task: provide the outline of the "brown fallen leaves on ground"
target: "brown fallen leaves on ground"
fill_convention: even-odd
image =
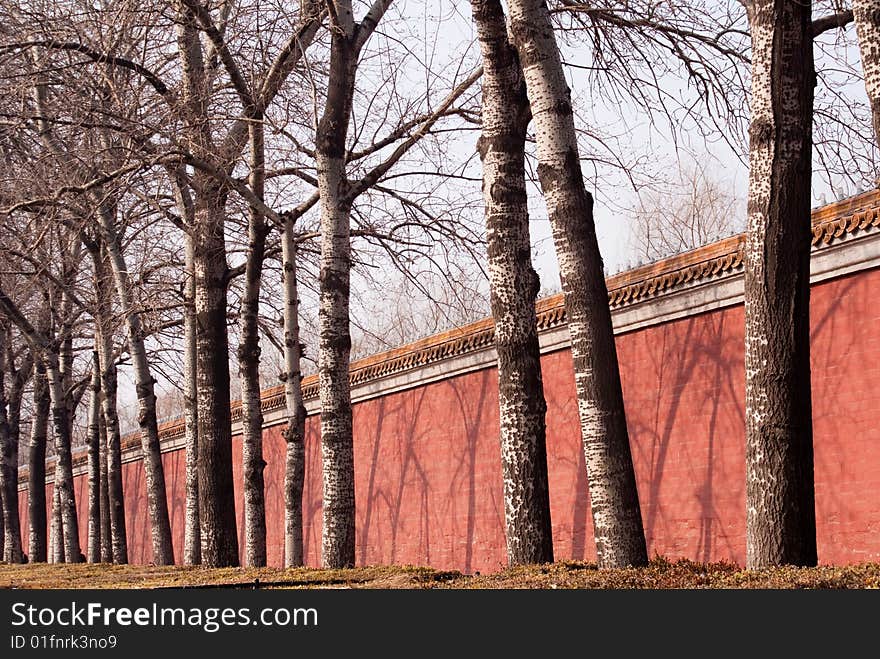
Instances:
[[[598,589],[847,589],[880,588],[880,563],[870,563],[846,566],[822,566],[814,568],[784,567],[758,571],[747,571],[732,563],[697,563],[685,560],[671,561],[656,557],[647,568],[598,570],[594,564],[581,562],[558,562],[553,564],[511,568],[490,574],[465,575],[460,573],[413,566],[377,566],[340,570],[260,568],[237,568],[165,567],[132,565],[120,566],[101,564],[55,565],[44,564],[22,565],[0,564],[0,588],[327,588],[431,589],[436,588],[474,589],[566,589],[575,588]]]

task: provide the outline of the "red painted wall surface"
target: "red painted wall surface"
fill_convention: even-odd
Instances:
[[[695,316],[619,336],[617,342],[645,528],[651,555],[745,562],[743,311],[741,306]],[[360,403],[354,406],[358,563],[424,564],[467,571],[495,571],[505,564],[495,370],[489,369]],[[880,270],[873,270],[816,285],[812,292],[814,429],[819,556],[821,563],[849,563],[880,559],[880,304]],[[543,357],[547,405],[549,468],[556,558],[593,559],[594,551],[585,468],[580,443],[570,353],[561,351]],[[268,562],[279,566],[283,559],[283,440],[278,426],[265,434]],[[321,512],[320,456],[317,417],[308,419],[306,487],[304,501],[306,555],[309,565],[319,565]],[[125,464],[126,511],[132,562],[149,562],[149,530],[141,463]],[[176,556],[182,552],[184,513],[184,455],[180,451],[164,455]],[[86,478],[76,479],[82,541],[85,548]],[[240,466],[235,464],[237,510],[241,521]],[[235,455],[240,457],[240,443],[236,437]]]

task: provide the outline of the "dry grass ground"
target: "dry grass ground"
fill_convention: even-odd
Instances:
[[[683,560],[672,562],[658,557],[643,569],[597,570],[595,564],[576,562],[560,562],[549,565],[513,568],[489,575],[469,575],[411,566],[379,566],[340,570],[257,568],[232,568],[212,569],[193,567],[120,566],[87,564],[71,565],[16,565],[0,564],[0,588],[209,588],[213,587],[264,588],[374,588],[397,589],[415,588],[498,589],[576,588],[597,589],[681,589],[706,588],[729,589],[851,589],[880,588],[880,564],[864,564],[840,567],[824,566],[816,568],[782,568],[760,571],[746,571],[730,563],[701,564]]]

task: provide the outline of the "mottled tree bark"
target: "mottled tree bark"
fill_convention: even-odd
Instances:
[[[60,512],[63,535],[64,561],[70,563],[80,562],[81,554],[79,539],[79,528],[74,497],[71,446],[71,426],[67,401],[61,378],[57,354],[50,350],[45,353],[46,367],[51,403],[51,412],[55,437],[55,451],[57,460],[54,475],[54,490],[57,494],[57,507]]]
[[[178,211],[184,223],[185,261],[184,270],[183,299],[184,340],[183,385],[185,441],[185,492],[184,565],[197,565],[201,563],[201,541],[198,493],[198,465],[197,358],[195,299],[194,255],[192,234],[195,222],[195,211],[192,196],[183,167],[170,169]],[[186,28],[181,26],[181,32],[186,42]]]
[[[9,563],[23,563],[18,505],[18,495],[17,470],[13,470],[13,461],[17,462],[17,450],[12,447],[13,439],[7,416],[7,403],[5,379],[10,366],[7,352],[8,328],[0,326],[0,499],[2,503],[3,529],[3,544],[2,561]]]
[[[121,448],[121,434],[117,408],[117,368],[114,358],[111,316],[112,285],[103,254],[100,251],[92,254],[95,277],[96,303],[96,343],[98,347],[101,376],[102,402],[102,410],[106,431],[107,483],[112,553],[112,562],[116,564],[128,564],[126,524],[124,510],[124,495],[122,475]]]
[[[285,302],[284,311],[284,353],[285,371],[283,376],[288,423],[284,436],[286,441],[285,490],[285,544],[284,561],[285,567],[296,567],[304,564],[303,545],[302,499],[304,486],[305,464],[305,430],[306,410],[303,402],[301,366],[302,348],[299,333],[299,304],[297,274],[297,249],[294,234],[294,219],[285,215],[282,239],[283,278]]]
[[[65,549],[63,533],[63,527],[61,507],[58,490],[55,486],[53,480],[53,494],[51,510],[50,543],[50,563],[65,563]]]
[[[234,501],[230,399],[229,351],[226,323],[228,269],[225,256],[224,226],[225,222],[225,193],[210,180],[204,179],[200,181],[201,190],[196,199],[196,228],[194,234],[194,250],[195,294],[198,387],[197,387],[199,502],[202,564],[208,567],[238,566],[239,554]]]
[[[852,6],[865,82],[865,86],[871,109],[875,139],[880,146],[880,0],[853,0]]]
[[[184,565],[197,565],[201,563],[201,542],[198,493],[198,415],[197,411],[196,322],[194,302],[195,286],[193,268],[193,249],[191,237],[188,233],[185,237],[186,245],[186,269],[184,291],[184,400],[186,468],[185,483],[185,516]]]
[[[615,342],[602,263],[594,225],[592,196],[586,191],[581,170],[570,95],[546,4],[541,0],[509,0],[510,28],[524,74],[537,142],[538,173],[551,225],[560,271],[570,335],[598,561],[601,568],[646,565],[647,553],[638,495],[629,442]]]
[[[345,150],[357,64],[354,42],[356,32],[349,2],[335,2],[339,16],[332,32],[329,81],[325,105],[316,136],[316,159],[321,207],[321,234],[319,332],[319,382],[323,485],[322,564],[328,568],[353,567],[355,558],[355,512],[354,463],[349,368],[351,342],[349,323],[350,274],[351,264],[350,241],[350,205],[345,167]]]
[[[508,562],[512,565],[553,562],[553,551],[546,452],[545,403],[543,388],[535,310],[539,281],[532,265],[525,173],[525,144],[527,127],[531,118],[525,84],[516,51],[509,42],[500,0],[471,0],[472,9],[483,58],[482,133],[478,143],[483,169],[483,193],[485,213],[491,305],[494,320],[499,382],[499,411]]]
[[[811,234],[810,197],[814,73],[812,54],[811,3],[780,0],[755,0],[748,7],[752,46],[752,79],[747,242],[745,248],[745,317],[747,521],[747,567],[752,569],[781,564],[815,565],[817,560],[814,490],[809,337],[809,287]]]
[[[59,356],[59,340],[51,339],[35,329],[3,290],[0,290],[0,310],[11,322],[15,324],[34,349],[39,351],[44,362],[48,381],[55,441],[56,463],[54,479],[54,489],[58,496],[57,507],[60,511],[63,533],[64,554],[68,562],[79,562],[81,558],[73,484],[71,446],[70,402],[63,382],[64,374],[61,369]],[[60,342],[63,348],[65,336]],[[66,319],[70,314],[62,314]],[[62,299],[62,308],[66,305]]]
[[[195,278],[195,306],[197,319],[198,429],[198,481],[202,563],[213,567],[237,565],[239,560],[232,476],[231,420],[229,402],[228,338],[226,328],[228,269],[225,257],[225,206],[227,190],[201,170],[194,177],[193,257]],[[212,91],[208,73],[205,68],[199,35],[200,29],[192,2],[178,2],[178,48],[181,62],[183,91],[179,112],[193,154],[216,166],[218,170],[230,175],[247,141],[253,118],[269,105],[314,38],[322,22],[322,2],[308,0],[301,4],[301,20],[257,89],[253,90],[253,101],[216,147],[212,135],[208,100]]]
[[[101,471],[100,458],[100,367],[97,349],[93,353],[87,428],[88,491],[88,524],[87,547],[87,561],[91,563],[101,563],[101,519],[100,496]]]
[[[242,393],[242,458],[244,501],[245,547],[245,563],[249,566],[266,566],[266,528],[263,472],[266,465],[262,452],[263,418],[261,407],[260,378],[259,303],[266,237],[268,232],[263,213],[252,206],[249,213],[248,236],[249,241],[246,258],[244,290],[241,306],[241,341],[237,353],[239,364]],[[250,126],[250,187],[256,198],[263,202],[265,175],[262,116],[256,115]]]
[[[109,564],[113,561],[111,524],[110,517],[108,479],[107,450],[107,431],[102,407],[99,411],[99,477],[100,481],[99,494],[100,544],[100,562]],[[100,362],[98,365],[100,378]]]
[[[197,385],[196,390],[198,502],[202,564],[208,567],[238,566],[239,562],[232,470],[232,443],[230,410],[227,317],[228,271],[225,248],[225,207],[228,191],[211,176],[200,170],[194,174],[191,227],[194,292],[196,363]],[[194,155],[214,163],[217,158],[208,109],[211,86],[204,62],[197,19],[184,2],[177,2],[178,21],[177,36],[183,88],[180,109],[190,147]],[[236,151],[230,146],[231,162],[237,159],[244,143]],[[225,163],[217,167],[224,171]]]
[[[35,361],[35,371],[33,389],[33,410],[31,422],[31,432],[28,459],[28,505],[29,527],[29,562],[47,562],[48,556],[46,498],[46,448],[48,419],[50,402],[45,367],[38,357]]]
[[[10,470],[10,482],[14,484],[13,498],[11,504],[15,509],[15,516],[12,522],[14,526],[13,533],[18,543],[18,552],[23,562],[26,558],[21,549],[21,522],[19,512],[18,482],[19,478],[19,454],[21,427],[21,411],[25,388],[33,373],[33,357],[30,351],[25,352],[20,364],[15,365],[15,356],[10,335],[7,345],[7,364],[10,383],[7,399],[8,412],[7,416],[10,453],[8,462]],[[7,533],[4,527],[4,539]]]
[[[127,329],[128,347],[135,379],[135,386],[138,403],[138,416],[151,531],[153,563],[157,565],[173,565],[174,559],[163,464],[161,456],[154,387],[155,381],[151,374],[144,341],[145,334],[142,327],[140,314],[134,307],[127,266],[119,241],[112,210],[103,204],[97,214],[105,247],[109,258],[117,295],[122,307]]]

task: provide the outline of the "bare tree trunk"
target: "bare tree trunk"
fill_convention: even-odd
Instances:
[[[13,470],[13,462],[17,462],[17,450],[13,448],[13,438],[8,421],[5,379],[8,370],[13,367],[7,358],[8,329],[0,325],[0,498],[2,502],[3,530],[3,546],[2,561],[9,563],[23,563],[18,501],[17,469]]]
[[[880,146],[880,0],[853,0],[852,5],[865,82],[865,86],[871,109],[874,132],[876,141]]]
[[[57,459],[54,477],[54,488],[58,498],[57,502],[61,517],[63,536],[64,560],[69,563],[80,563],[81,556],[78,521],[74,495],[72,467],[71,442],[71,427],[68,405],[59,371],[57,354],[48,350],[45,357],[51,404],[51,410],[55,435],[55,450]]]
[[[195,304],[197,317],[198,429],[198,480],[202,562],[209,567],[239,565],[232,475],[231,419],[229,405],[228,339],[226,327],[228,271],[224,237],[226,190],[202,171],[195,174],[195,219],[192,231],[194,242]],[[264,108],[270,103],[313,39],[322,21],[322,3],[309,0],[301,5],[301,22],[254,94],[254,106],[245,109],[246,118],[236,122],[226,135],[219,148],[215,148],[212,135],[208,99],[211,92],[210,76],[205,67],[193,2],[178,2],[178,49],[181,61],[183,92],[180,106],[188,137],[194,154],[218,165],[218,170],[230,172],[246,142],[255,109]]]
[[[200,521],[201,561],[207,567],[237,566],[239,562],[232,470],[232,443],[229,387],[228,336],[226,324],[228,272],[225,249],[225,208],[227,192],[215,179],[198,170],[194,177],[191,227],[194,286],[194,306],[196,318],[196,408],[197,426],[198,512]],[[180,107],[193,152],[209,161],[216,157],[208,108],[210,84],[204,61],[197,20],[185,2],[176,2],[178,53],[181,65],[183,94]],[[241,148],[232,157],[238,159]],[[184,187],[177,185],[181,194]]]
[[[233,486],[231,420],[229,386],[228,337],[226,325],[228,269],[225,256],[224,226],[225,222],[225,193],[212,181],[203,178],[196,201],[196,227],[194,233],[195,304],[197,320],[197,387],[199,499],[202,564],[208,567],[238,566],[239,561]]]
[[[535,300],[540,287],[538,277],[532,266],[525,173],[525,144],[527,127],[531,118],[525,84],[516,51],[509,42],[500,0],[472,0],[472,9],[483,56],[482,133],[478,145],[483,167],[483,191],[488,249],[488,266],[498,365],[500,426],[508,561],[510,565],[553,562],[553,551],[546,450],[545,403],[535,311]]]
[[[241,342],[238,349],[238,355],[242,392],[242,428],[245,542],[245,563],[249,566],[266,566],[266,528],[263,472],[266,465],[262,449],[263,417],[260,405],[260,382],[259,378],[260,350],[258,320],[261,282],[267,229],[262,212],[252,207],[250,211],[248,229],[249,244],[246,258],[244,291],[241,306]],[[250,125],[251,190],[258,200],[263,201],[265,172],[262,116],[257,115]]]
[[[127,267],[114,224],[113,212],[105,205],[101,205],[97,214],[113,274],[117,295],[122,306],[127,328],[129,353],[131,357],[139,409],[138,415],[151,530],[153,564],[159,565],[173,565],[174,560],[163,465],[161,457],[154,388],[155,381],[151,374],[145,347],[140,315],[134,307]]]
[[[98,353],[96,349],[93,353],[92,365],[91,392],[88,414],[87,434],[88,460],[88,516],[87,561],[91,563],[101,563],[101,518],[100,495],[101,472],[100,455],[100,441],[101,437],[100,428],[100,369]]]
[[[184,400],[186,468],[185,483],[185,520],[184,565],[197,565],[201,563],[201,543],[198,492],[198,467],[197,462],[198,448],[197,377],[196,358],[196,318],[194,304],[195,286],[193,268],[193,248],[191,236],[186,233],[186,266],[184,300]]]
[[[303,401],[301,382],[301,368],[302,346],[300,342],[298,313],[299,305],[297,273],[297,251],[294,233],[294,219],[285,215],[282,239],[283,277],[285,302],[284,311],[284,349],[285,371],[283,375],[288,422],[285,432],[286,448],[285,481],[285,546],[284,563],[286,568],[304,565],[302,505],[305,469],[305,429],[306,411]]]
[[[351,342],[349,324],[350,274],[351,264],[350,237],[350,205],[345,167],[345,151],[357,62],[354,47],[354,29],[350,3],[340,2],[336,10],[347,16],[346,22],[335,27],[332,34],[329,81],[325,108],[316,134],[316,155],[321,211],[321,235],[319,331],[319,388],[321,407],[321,425],[323,492],[322,562],[325,568],[353,567],[355,559],[355,511],[354,464],[349,369]]]
[[[817,562],[810,377],[809,292],[811,230],[810,197],[814,71],[812,56],[811,3],[776,0],[755,0],[748,6],[752,46],[752,87],[750,141],[750,166],[747,239],[745,248],[747,544],[747,568],[753,569],[782,564],[813,565]]]
[[[70,407],[62,379],[64,376],[59,365],[58,340],[53,340],[34,329],[34,328],[4,291],[0,289],[0,310],[19,330],[35,350],[39,350],[44,361],[48,381],[55,435],[56,466],[54,480],[54,489],[58,494],[58,506],[61,516],[64,539],[64,553],[68,562],[79,562],[81,558],[73,484],[71,446]],[[66,305],[62,299],[62,308]],[[68,318],[69,314],[62,316]]]
[[[31,433],[28,460],[28,504],[29,526],[29,562],[47,562],[48,558],[46,499],[45,489],[46,485],[46,448],[48,419],[50,402],[45,368],[41,359],[36,358],[33,392],[33,411],[31,423]]]
[[[537,140],[538,172],[550,219],[559,264],[571,342],[598,561],[601,568],[647,565],[647,552],[628,435],[615,343],[602,262],[594,226],[592,197],[585,189],[580,164],[570,96],[546,4],[541,0],[509,0],[510,29],[524,73]]]
[[[51,515],[50,541],[51,557],[50,563],[65,563],[65,550],[63,532],[63,525],[61,507],[59,496],[59,492],[55,486],[53,480],[53,495]]]
[[[107,449],[108,448],[106,424],[102,408],[99,408],[99,470],[100,486],[99,490],[100,530],[100,562],[109,564],[113,561],[112,542],[112,537],[109,504]],[[100,378],[100,361],[97,366]]]
[[[33,358],[30,352],[26,352],[20,364],[16,367],[11,334],[7,346],[7,363],[8,371],[11,381],[7,398],[8,411],[7,416],[10,453],[8,463],[10,471],[10,481],[13,485],[13,491],[11,505],[15,510],[13,535],[17,539],[18,547],[17,553],[21,555],[21,563],[27,559],[21,548],[21,522],[19,512],[18,484],[19,478],[19,454],[21,427],[21,409],[25,388],[33,371]],[[4,538],[6,538],[6,531],[4,527]],[[4,544],[4,553],[6,548]]]
[[[201,541],[198,493],[198,431],[197,390],[198,385],[197,364],[197,326],[195,308],[194,249],[192,234],[195,222],[195,210],[184,167],[174,169],[169,168],[179,214],[184,222],[185,258],[183,296],[184,342],[183,385],[185,440],[185,496],[184,565],[197,565],[201,563]],[[185,43],[188,34],[186,26],[180,26],[179,30]]]
[[[117,370],[113,353],[112,327],[110,320],[111,311],[112,287],[103,256],[100,252],[92,255],[95,273],[96,307],[97,316],[95,325],[101,375],[102,409],[106,432],[107,479],[108,501],[113,564],[128,564],[126,524],[124,510],[124,497],[121,454],[121,434],[117,408]]]

